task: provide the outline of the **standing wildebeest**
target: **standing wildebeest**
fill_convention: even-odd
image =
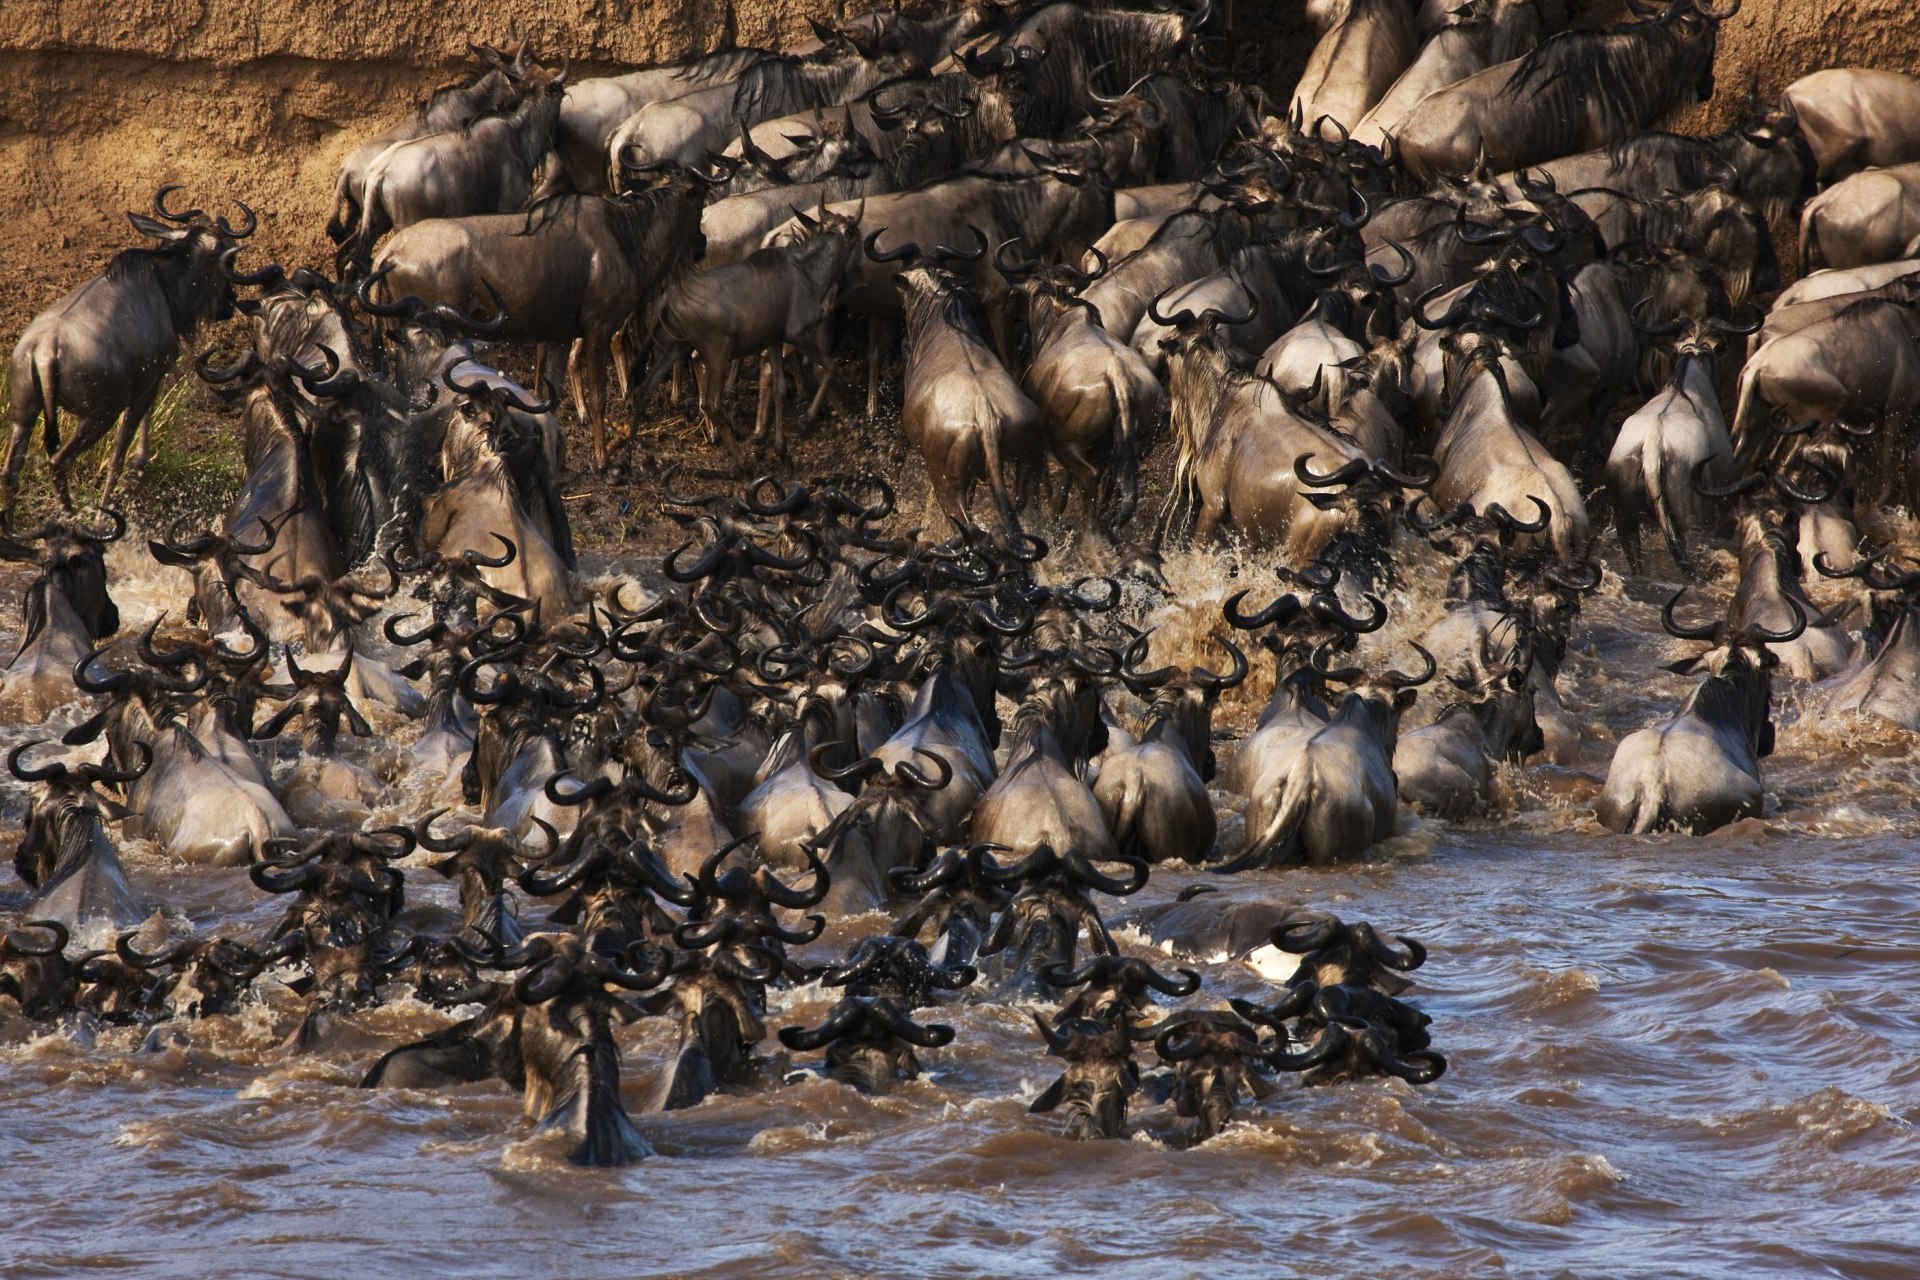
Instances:
[[[1313,123],[1314,132],[1320,133],[1322,122],[1344,134],[1362,121],[1413,62],[1421,46],[1406,0],[1350,0],[1344,15],[1318,40],[1293,95],[1288,114]]]
[[[367,168],[393,145],[449,129],[464,129],[482,116],[511,109],[520,96],[519,74],[526,63],[526,39],[511,58],[485,44],[467,44],[486,64],[486,71],[478,71],[464,81],[439,88],[406,119],[377,132],[340,163],[340,177],[334,179],[334,210],[326,222],[326,233],[335,245],[345,241],[359,223],[363,195],[367,189]]]
[[[840,42],[805,55],[775,55],[746,68],[735,82],[723,82],[671,99],[645,105],[611,134],[605,159],[612,179],[630,166],[670,162],[686,165],[702,164],[708,154],[725,151],[729,137],[743,124],[748,127],[802,110],[839,104],[869,91],[884,81],[917,69],[912,54],[880,53],[870,56],[849,43]]]
[[[1112,221],[1112,185],[1097,163],[1095,159],[1038,166],[1032,174],[990,174],[961,171],[916,189],[827,205],[827,213],[859,213],[869,242],[876,231],[885,232],[889,240],[920,244],[959,244],[978,232],[994,245],[1016,237],[1040,255],[1070,258],[1082,252]],[[869,317],[868,414],[878,413],[880,343],[886,324],[900,315],[894,283],[900,256],[890,253],[877,258],[870,254],[852,259],[841,292],[842,306]],[[966,258],[964,264],[1002,360],[1012,358],[1006,325],[1009,288],[1005,279],[989,265]],[[766,234],[765,243],[775,244],[803,232],[796,218]]]
[[[1497,342],[1482,339],[1458,354],[1462,363],[1453,407],[1434,452],[1440,472],[1431,489],[1435,500],[1448,507],[1463,503],[1484,514],[1497,505],[1505,511],[1527,511],[1532,503],[1544,502],[1552,509],[1546,539],[1561,559],[1569,564],[1583,559],[1591,540],[1589,519],[1578,486],[1570,472],[1525,425],[1515,407]]]
[[[1717,393],[1713,358],[1720,333],[1746,332],[1747,328],[1710,317],[1686,323],[1685,336],[1677,343],[1675,368],[1666,386],[1622,423],[1605,468],[1616,529],[1633,573],[1641,572],[1640,521],[1650,515],[1657,523],[1677,566],[1691,576],[1695,567],[1687,546],[1688,536],[1706,527],[1706,512],[1693,482],[1700,477],[1718,485],[1732,478],[1732,448]]]
[[[553,137],[554,157],[575,191],[585,194],[607,194],[609,141],[617,127],[648,103],[672,99],[722,82],[731,83],[749,68],[776,55],[760,48],[725,49],[683,62],[654,67],[619,76],[589,78],[567,86]]]
[[[643,405],[658,380],[685,350],[697,351],[701,361],[700,413],[713,440],[732,454],[738,449],[725,399],[736,358],[766,354],[753,433],[756,443],[771,438],[775,452],[785,457],[787,450],[783,421],[785,347],[790,343],[812,364],[820,382],[800,421],[803,430],[818,412],[828,390],[832,372],[827,327],[842,278],[854,253],[861,213],[842,215],[824,211],[819,219],[796,211],[803,233],[780,245],[758,249],[740,262],[682,273],[669,284],[659,304],[658,330],[672,344],[656,353],[649,375],[635,399]]]
[[[336,181],[334,206],[325,231],[336,244],[345,241],[359,223],[367,170],[377,158],[396,144],[446,130],[461,129],[482,116],[509,109],[521,93],[516,76],[524,61],[527,47],[525,41],[510,61],[504,61],[505,55],[486,46],[469,46],[489,67],[462,82],[440,88],[408,118],[389,127],[360,146],[343,161]]]
[[[1896,422],[1920,404],[1920,299],[1871,295],[1850,303],[1830,318],[1767,343],[1755,352],[1741,371],[1732,433],[1737,458],[1748,462],[1764,450],[1770,414],[1779,414],[1782,428],[1815,422],[1860,432]]]
[[[1800,140],[1774,123],[1763,122],[1720,133],[1699,136],[1647,130],[1627,139],[1587,151],[1546,160],[1530,168],[1530,180],[1516,172],[1500,176],[1499,185],[1509,196],[1530,197],[1529,184],[1571,193],[1601,187],[1643,200],[1655,200],[1721,187],[1757,205],[1769,219],[1786,216],[1812,193],[1813,165]]]
[[[388,232],[430,219],[514,211],[524,206],[533,189],[533,172],[550,150],[567,72],[564,67],[557,71],[537,67],[523,79],[524,94],[512,112],[483,117],[458,130],[450,130],[395,144],[368,166],[364,182],[361,217],[355,235],[340,247],[337,264],[343,271],[350,265],[365,268],[379,239]]]
[[[1542,35],[1542,21],[1534,0],[1467,0],[1450,8],[1443,27],[1419,50],[1413,61],[1352,128],[1352,140],[1368,146],[1381,147],[1389,135],[1397,135],[1405,121],[1425,98],[1493,65],[1515,60],[1536,47]]]
[[[243,203],[246,222],[241,228],[192,208],[175,214],[166,207],[166,198],[179,184],[166,184],[155,195],[156,218],[129,212],[135,230],[161,243],[154,249],[129,249],[116,255],[102,274],[84,283],[34,319],[18,341],[10,365],[11,433],[0,490],[0,523],[10,521],[28,434],[44,412],[44,441],[62,507],[73,510],[68,474],[77,459],[119,421],[99,503],[110,502],[136,428],[140,431],[133,467],[144,470],[148,446],[148,415],[184,338],[202,323],[226,318],[232,311],[233,290],[218,266],[222,252],[255,231],[256,218]],[[63,407],[77,415],[78,426],[62,448],[57,414]]]
[[[1800,228],[1800,266],[1802,274],[1828,267],[1850,268],[1887,262],[1906,256],[1906,248],[1920,233],[1920,162],[1857,173],[1840,181],[1810,200],[1802,212]]]
[[[591,425],[595,466],[605,468],[607,455],[605,420],[607,375],[614,336],[656,293],[663,279],[700,256],[699,216],[705,193],[715,180],[697,171],[674,167],[655,185],[614,197],[557,195],[522,213],[430,220],[407,228],[389,240],[375,264],[376,274],[387,272],[382,289],[388,299],[411,295],[468,310],[487,309],[494,290],[508,321],[497,337],[559,345],[579,340],[570,363],[577,413]]]
[[[1137,499],[1139,450],[1145,432],[1156,424],[1165,408],[1165,393],[1140,353],[1107,332],[1097,311],[1078,295],[1100,273],[1084,274],[1069,266],[1044,267],[1036,261],[1010,264],[1005,254],[1011,243],[1002,245],[995,264],[1024,292],[1033,351],[1022,385],[1038,406],[1045,422],[1048,452],[1067,474],[1068,487],[1081,498],[1087,519],[1099,522],[1101,491],[1110,476],[1119,500],[1113,523],[1120,526],[1130,519]]]
[[[1020,532],[1014,494],[1023,493],[1041,449],[1040,413],[986,344],[974,309],[959,278],[937,264],[943,259],[976,259],[985,255],[986,237],[976,231],[980,243],[970,257],[939,244],[923,259],[912,241],[884,255],[875,251],[878,230],[866,239],[867,254],[880,262],[921,260],[894,278],[906,312],[906,368],[901,419],[908,440],[922,451],[934,496],[957,530],[970,535],[977,530],[968,505],[975,484],[985,480],[1007,533]]]
[[[1781,91],[1781,110],[1791,114],[1815,161],[1818,180],[1827,184],[1866,167],[1884,168],[1920,160],[1920,79],[1894,71],[1863,68],[1828,68],[1797,79]]]
[[[1658,17],[1617,27],[1561,33],[1521,58],[1491,67],[1426,97],[1396,139],[1405,168],[1422,180],[1470,171],[1483,161],[1503,171],[1623,141],[1675,108],[1710,98],[1717,26],[1738,12],[1740,0],[1718,10],[1701,0],[1673,0]]]

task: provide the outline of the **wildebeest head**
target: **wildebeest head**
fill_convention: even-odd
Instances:
[[[1344,984],[1370,986],[1388,995],[1397,995],[1412,984],[1403,974],[1420,967],[1426,960],[1426,948],[1412,938],[1397,934],[1398,948],[1384,941],[1370,923],[1348,924],[1333,914],[1302,908],[1295,911],[1273,930],[1269,941],[1277,949],[1301,956],[1297,971],[1287,982],[1295,988],[1309,981],[1323,987]]]
[[[889,1093],[896,1082],[917,1079],[921,1069],[913,1047],[942,1047],[952,1042],[954,1028],[938,1024],[919,1025],[889,996],[848,995],[839,1001],[816,1028],[785,1027],[778,1034],[783,1045],[796,1052],[826,1048],[826,1075],[870,1095]]]
[[[933,1003],[934,990],[956,991],[972,984],[978,973],[971,965],[935,966],[924,946],[914,939],[892,933],[863,938],[844,961],[827,967],[818,974],[822,986],[845,988],[850,996],[888,996],[910,1010]]]
[[[232,1012],[254,979],[277,962],[306,955],[306,937],[292,932],[262,951],[232,938],[189,939],[155,953],[142,953],[134,944],[138,930],[122,933],[115,941],[115,957],[123,964],[143,974],[165,969],[173,971],[161,977],[149,996],[152,1003],[166,1003],[177,1016],[198,1017]]]
[[[1135,695],[1149,701],[1149,721],[1165,721],[1178,731],[1203,782],[1215,776],[1216,762],[1212,746],[1212,717],[1221,694],[1242,684],[1250,670],[1246,654],[1225,636],[1215,632],[1214,639],[1227,651],[1232,665],[1224,676],[1200,665],[1185,670],[1169,665],[1147,670],[1141,667],[1149,651],[1150,634],[1144,633],[1128,647],[1119,670],[1120,678]]]
[[[9,771],[21,782],[44,784],[31,798],[24,830],[14,855],[14,870],[27,885],[40,890],[81,870],[92,860],[112,852],[100,830],[103,820],[119,820],[129,815],[124,805],[99,793],[100,786],[124,786],[140,779],[153,762],[152,750],[139,743],[142,760],[136,768],[120,770],[104,764],[68,765],[60,760],[34,767],[25,762],[26,752],[43,743],[31,740],[14,748],[7,757]]]
[[[1431,1083],[1447,1070],[1446,1058],[1430,1049],[1429,1018],[1423,1012],[1372,987],[1354,984],[1317,985],[1308,980],[1294,987],[1279,1003],[1267,1009],[1239,999],[1229,1002],[1240,1016],[1273,1029],[1276,1037],[1261,1053],[1262,1062],[1277,1070],[1304,1072],[1304,1084],[1318,1084],[1386,1073],[1415,1084]],[[1296,1031],[1288,1031],[1284,1020],[1298,1016]],[[1296,1040],[1305,1047],[1293,1052],[1289,1046]]]
[[[1084,987],[1056,1014],[1059,1021],[1087,1018],[1139,1021],[1141,1015],[1152,1006],[1152,991],[1181,998],[1196,993],[1201,981],[1198,973],[1189,969],[1176,969],[1177,979],[1159,973],[1145,959],[1098,954],[1076,969],[1057,964],[1044,969],[1041,975],[1050,986],[1061,989]]]
[[[1041,992],[1044,973],[1052,966],[1073,967],[1079,930],[1084,926],[1095,954],[1115,955],[1118,951],[1090,896],[1095,890],[1119,897],[1134,893],[1146,883],[1150,870],[1145,862],[1129,856],[1110,860],[1127,866],[1126,878],[1112,877],[1096,869],[1086,856],[1073,850],[1062,856],[1043,844],[1025,857],[1004,867],[983,850],[978,854],[981,876],[993,883],[1020,886],[978,951],[986,957],[1009,953],[1000,964],[1002,981],[1018,990]]]
[[[1066,1136],[1076,1139],[1108,1139],[1123,1136],[1128,1098],[1138,1088],[1138,1069],[1133,1060],[1128,1022],[1122,1017],[1109,1021],[1086,1018],[1072,1018],[1056,1026],[1037,1012],[1032,1016],[1050,1055],[1066,1059],[1066,1070],[1028,1107],[1031,1113],[1049,1112],[1064,1104],[1068,1110]]]
[[[211,218],[201,209],[170,210],[166,199],[182,186],[170,182],[156,191],[153,216],[129,211],[128,218],[137,232],[157,242],[158,248],[149,253],[157,262],[178,262],[181,268],[167,278],[167,303],[177,332],[184,333],[206,320],[223,321],[233,314],[234,295],[231,283],[220,268],[220,257],[237,242],[253,234],[258,220],[247,204],[235,202],[245,217],[244,225],[236,226],[222,216]],[[122,254],[108,268],[110,276],[117,269],[130,269],[130,254]]]
[[[409,855],[415,847],[413,832],[405,826],[389,826],[366,832],[327,834],[295,850],[274,849],[249,868],[249,879],[265,893],[292,893],[298,895],[274,936],[297,930],[308,933],[310,939],[331,938],[346,944],[368,937],[399,912],[403,904],[404,876],[389,863]]]
[[[1176,1115],[1195,1120],[1193,1138],[1203,1142],[1220,1133],[1236,1114],[1243,1090],[1263,1099],[1273,1091],[1263,1073],[1272,1069],[1268,1062],[1276,1047],[1262,1043],[1258,1030],[1241,1017],[1223,1010],[1180,1014],[1150,1029],[1158,1055],[1176,1068],[1173,1095]],[[1283,1034],[1277,1045],[1284,1047],[1286,1042]]]
[[[952,847],[941,850],[924,869],[895,868],[888,877],[896,889],[924,894],[919,902],[896,920],[891,932],[898,937],[917,938],[931,927],[933,937],[929,957],[944,965],[966,965],[974,958],[994,916],[1012,899],[1008,890],[987,878],[982,858],[987,851],[1003,847],[983,844],[967,849]]]
[[[104,555],[106,546],[124,536],[127,521],[116,511],[107,511],[108,528],[102,531],[74,524],[50,523],[35,531],[0,537],[0,559],[37,565],[41,575],[27,590],[23,648],[45,624],[50,603],[49,593],[59,593],[79,618],[91,639],[103,639],[119,630],[119,613],[109,593]]]
[[[60,921],[42,920],[19,925],[0,936],[0,995],[12,995],[23,1015],[37,1021],[51,1020],[71,1008],[78,985],[74,966],[64,953],[71,934]]]

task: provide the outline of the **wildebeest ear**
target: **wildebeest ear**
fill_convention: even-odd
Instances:
[[[1063,1073],[1029,1106],[1029,1113],[1042,1113],[1054,1110],[1063,1099],[1066,1089],[1066,1079]]]
[[[171,226],[141,213],[129,211],[128,217],[135,230],[147,237],[164,242],[170,242],[182,239],[189,233],[186,228]]]
[[[1684,659],[1673,663],[1665,664],[1664,669],[1675,674],[1684,675],[1692,674],[1699,669],[1699,661],[1697,657]]]
[[[1418,696],[1418,690],[1413,688],[1406,688],[1395,691],[1393,705],[1397,712],[1404,712],[1412,707]]]

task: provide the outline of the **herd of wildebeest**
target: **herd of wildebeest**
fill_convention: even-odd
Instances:
[[[132,248],[33,322],[13,354],[6,513],[37,423],[65,517],[0,541],[0,555],[36,568],[0,708],[17,725],[84,703],[61,741],[34,736],[8,757],[28,796],[15,865],[29,893],[0,945],[0,990],[28,1020],[142,1023],[230,1014],[269,973],[307,1002],[291,1050],[313,1047],[333,1020],[406,991],[461,1018],[370,1065],[367,1087],[506,1080],[593,1165],[648,1153],[622,1099],[616,1028],[645,1015],[678,1019],[679,1047],[644,1104],[659,1111],[757,1082],[770,988],[817,982],[843,995],[821,1023],[778,1033],[852,1087],[885,1092],[955,1033],[915,1012],[957,998],[1066,1000],[1034,1021],[1063,1072],[1032,1109],[1065,1108],[1071,1135],[1118,1136],[1143,1089],[1211,1136],[1280,1072],[1433,1081],[1445,1068],[1405,991],[1423,948],[1322,912],[1189,887],[1117,918],[1174,957],[1244,960],[1279,985],[1272,1003],[1197,1001],[1200,976],[1120,953],[1107,917],[1169,861],[1196,875],[1361,858],[1413,807],[1451,821],[1497,810],[1496,771],[1580,749],[1557,682],[1586,597],[1603,584],[1588,496],[1608,513],[1630,574],[1661,554],[1692,584],[1730,548],[1738,581],[1722,619],[1665,618],[1699,684],[1672,716],[1621,740],[1596,808],[1609,829],[1705,831],[1762,812],[1774,679],[1803,681],[1803,715],[1871,715],[1920,731],[1920,573],[1862,542],[1861,520],[1919,490],[1920,83],[1890,71],[1821,70],[1704,137],[1650,128],[1711,93],[1716,31],[1740,5],[1634,0],[1625,25],[1579,27],[1575,0],[1307,0],[1318,41],[1289,103],[1225,78],[1213,61],[1230,12],[975,4],[923,19],[885,10],[827,26],[794,52],[739,48],[604,79],[482,45],[477,69],[347,158],[336,187],[331,271],[244,263],[255,216],[209,216],[162,189]],[[195,373],[238,413],[248,475],[217,528],[152,528],[151,556],[192,576],[190,596],[123,636],[107,570],[122,464],[189,337],[238,311],[252,323],[245,349],[201,352]],[[715,469],[671,468],[660,484],[679,545],[658,564],[578,574],[563,493],[562,381],[600,469],[616,448],[648,455],[647,414],[694,392]],[[946,526],[906,528],[889,483],[863,471],[792,479],[787,419],[858,418],[831,381],[864,337],[867,417],[893,405]],[[267,936],[150,916],[118,860],[129,838],[186,867],[235,867],[291,905]],[[1173,660],[1146,621],[1177,615],[1161,554],[1191,545],[1272,557]],[[1369,642],[1419,563],[1449,582],[1444,612],[1420,641]],[[1215,774],[1216,706],[1259,665],[1273,673],[1272,700]],[[73,516],[70,468],[117,424],[95,521]],[[790,951],[863,917],[877,927],[834,964],[804,964]],[[1798,212],[1802,278],[1784,290],[1772,238]],[[760,366],[754,427],[733,427],[734,372]],[[526,344],[537,392],[487,362],[493,344]],[[1166,504],[1136,521],[1142,468],[1158,454]],[[457,885],[458,911],[419,905],[426,872]],[[1220,822],[1210,787],[1244,799],[1244,827]],[[636,426],[609,442],[610,383]],[[1031,532],[1069,513],[1070,547]],[[1149,1041],[1167,1069],[1143,1075],[1134,1048]]]

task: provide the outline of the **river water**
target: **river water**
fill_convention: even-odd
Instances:
[[[0,1010],[0,1272],[9,1277],[458,1275],[625,1277],[1261,1276],[1910,1277],[1920,1273],[1920,998],[1920,899],[1910,846],[1917,815],[1910,738],[1883,726],[1800,724],[1796,690],[1783,684],[1778,753],[1767,762],[1768,816],[1706,837],[1616,838],[1589,811],[1616,738],[1676,705],[1688,683],[1656,668],[1686,650],[1658,633],[1656,587],[1610,579],[1581,621],[1562,689],[1588,740],[1571,764],[1502,772],[1503,812],[1457,825],[1407,816],[1402,833],[1353,866],[1217,877],[1172,864],[1127,903],[1100,900],[1111,921],[1207,881],[1228,900],[1310,904],[1422,939],[1432,952],[1412,991],[1451,1067],[1431,1086],[1379,1080],[1304,1089],[1290,1077],[1217,1140],[1190,1147],[1169,1107],[1136,1100],[1126,1141],[1072,1144],[1026,1105],[1055,1075],[1025,1009],[970,992],[919,1017],[958,1028],[951,1048],[920,1051],[928,1076],[878,1100],[817,1077],[786,1085],[776,1060],[762,1089],[637,1121],[660,1155],[626,1170],[579,1170],[567,1164],[565,1138],[534,1133],[498,1082],[433,1093],[354,1088],[377,1054],[447,1020],[405,997],[342,1022],[310,1055],[283,1049],[300,1003],[271,979],[242,1013],[163,1029],[144,1050],[141,1031],[37,1027]],[[282,910],[235,871],[185,869],[132,844],[124,855],[138,891],[201,931],[263,934]],[[1231,585],[1214,560],[1174,557],[1167,634],[1202,634]],[[179,580],[115,548],[116,594],[130,623],[181,600]],[[626,1096],[635,1105],[672,1044],[661,1020],[620,1030]],[[1438,575],[1423,570],[1396,599],[1390,643],[1438,614]],[[1215,960],[1194,1006],[1273,992],[1246,964]],[[818,1019],[831,995],[812,987],[775,994],[769,1027]],[[877,917],[837,923],[800,957],[826,959],[885,923]],[[1225,707],[1227,727],[1247,728],[1266,688],[1261,673]],[[452,904],[438,877],[411,873],[415,913]],[[0,880],[0,914],[17,919],[25,888]],[[1224,843],[1237,839],[1237,801],[1221,792]],[[1138,931],[1120,930],[1124,950],[1158,955]],[[10,579],[3,612],[17,619],[18,582]]]

